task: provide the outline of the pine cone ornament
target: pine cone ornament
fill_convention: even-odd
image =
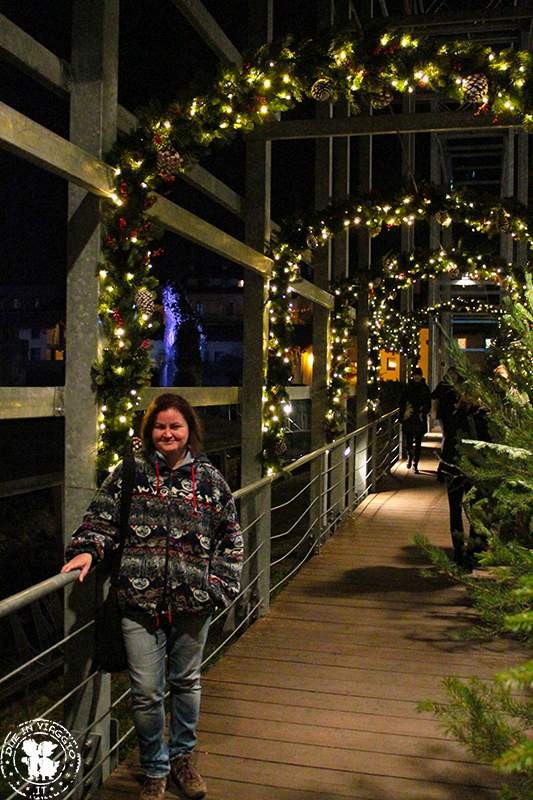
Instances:
[[[481,104],[487,101],[489,84],[486,76],[481,73],[476,73],[466,77],[462,80],[462,84],[464,100],[470,103]]]
[[[291,266],[290,280],[293,281],[299,281],[301,278],[301,270],[298,264]]]
[[[333,101],[335,94],[335,89],[333,81],[329,78],[321,77],[316,80],[311,87],[310,92],[313,99],[319,102]]]
[[[277,455],[284,455],[287,451],[287,445],[284,439],[278,439],[276,442],[275,447],[275,451]]]
[[[145,288],[141,288],[136,292],[135,299],[135,303],[140,313],[144,313],[148,315],[153,315],[155,308],[155,303],[153,298],[149,290]]]
[[[452,269],[447,271],[447,275],[449,279],[453,281],[459,279],[461,275],[460,271],[456,266]]]
[[[306,240],[307,247],[311,250],[317,249],[320,245],[321,239],[311,232],[307,235]]]
[[[162,177],[175,176],[181,169],[183,161],[179,153],[174,148],[168,148],[163,150],[158,151],[157,158],[157,166],[158,174]]]
[[[512,230],[512,223],[511,215],[505,209],[501,208],[491,215],[493,220],[493,224],[496,231],[508,233]]]
[[[382,109],[388,107],[392,102],[394,98],[392,91],[385,87],[382,87],[374,94],[371,100],[371,106],[376,109]]]
[[[436,222],[443,227],[448,227],[452,223],[452,219],[449,213],[445,210],[441,210],[436,212],[435,217]]]

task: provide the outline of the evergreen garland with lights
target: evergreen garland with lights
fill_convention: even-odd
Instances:
[[[100,314],[106,341],[94,373],[100,408],[99,475],[116,464],[131,428],[140,390],[149,384],[151,368],[147,335],[152,326],[149,298],[156,299],[157,281],[150,274],[151,260],[156,254],[153,245],[162,229],[146,212],[155,201],[154,192],[168,184],[205,154],[214,143],[226,144],[241,132],[251,131],[271,114],[291,109],[307,95],[319,101],[349,100],[354,114],[362,108],[386,107],[396,95],[434,89],[464,105],[474,106],[476,113],[490,113],[495,121],[499,119],[527,126],[532,125],[532,59],[528,51],[496,50],[474,42],[436,42],[397,32],[382,32],[373,37],[349,31],[296,44],[291,38],[259,49],[242,67],[223,67],[210,93],[183,103],[173,102],[164,110],[151,107],[141,114],[138,127],[116,144],[108,158],[115,167],[115,184],[105,216],[106,232],[102,261]],[[412,224],[427,214],[429,207],[447,224],[448,217],[464,216],[465,202],[454,192],[439,204],[426,196],[426,208],[419,207],[417,198],[407,197],[398,204],[376,206],[370,200],[349,212],[354,225],[364,225],[372,236],[379,234],[383,225]],[[488,215],[472,204],[467,224],[488,234],[506,230],[516,238],[531,240],[523,214],[516,216],[502,200]],[[284,447],[283,436],[275,429],[285,400],[274,377],[267,377],[265,392],[267,446],[262,458],[268,463],[271,450],[280,454]],[[328,239],[335,225],[331,218],[316,226],[313,222],[304,233],[306,241],[296,245],[281,237],[297,261],[302,251]],[[273,336],[269,354],[270,369],[278,369],[270,355],[280,352],[283,364],[288,350],[275,343]]]
[[[528,209],[509,199],[498,199],[470,191],[445,191],[429,185],[424,187],[417,193],[403,193],[389,201],[376,199],[372,196],[361,196],[339,205],[331,205],[320,211],[311,211],[304,217],[283,222],[278,235],[287,256],[287,263],[298,263],[307,251],[320,248],[341,232],[352,229],[366,229],[372,237],[378,235],[384,230],[434,219],[444,228],[453,222],[466,225],[474,232],[490,237],[506,232],[516,241],[526,242],[529,250],[533,245],[532,226]],[[413,253],[388,256],[378,268],[369,285],[369,349],[368,380],[371,385],[377,384],[379,373],[379,354],[381,349],[397,350],[415,359],[418,349],[418,334],[421,321],[428,318],[428,311],[422,310],[419,316],[401,317],[395,311],[395,304],[400,291],[413,285],[415,281],[431,279],[441,275],[488,281],[500,286],[516,297],[519,293],[519,283],[530,267],[515,268],[499,256],[452,249],[449,253],[442,247],[436,250],[420,250]],[[342,433],[345,416],[342,399],[347,393],[349,367],[347,363],[344,342],[347,336],[346,325],[338,318],[353,312],[357,302],[357,288],[349,282],[334,289],[335,307],[333,314],[328,403],[325,425],[328,439]],[[276,412],[277,419],[269,423],[269,434],[277,443],[284,437],[282,416]],[[473,301],[468,307],[472,312],[495,313],[495,306]],[[281,467],[281,460],[272,449],[264,448],[263,453],[271,466]],[[274,392],[267,390],[264,403],[275,405],[275,397],[283,388],[278,384]],[[466,310],[466,301],[450,305],[449,310]],[[269,301],[278,302],[280,297],[275,294]],[[375,398],[370,400],[370,408],[376,403]],[[286,346],[290,343],[288,330]]]

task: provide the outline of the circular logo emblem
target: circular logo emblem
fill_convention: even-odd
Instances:
[[[6,736],[0,752],[0,766],[3,777],[16,792],[29,800],[50,800],[61,797],[72,785],[81,766],[81,758],[77,742],[65,727],[54,721],[45,719],[35,719],[21,724]]]

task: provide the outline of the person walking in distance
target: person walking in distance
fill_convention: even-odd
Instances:
[[[427,429],[427,418],[431,405],[431,398],[430,391],[424,379],[421,367],[415,367],[412,372],[412,377],[402,393],[399,406],[402,429],[405,438],[407,454],[407,469],[413,467],[415,473],[419,473],[418,467],[420,456],[422,438]]]
[[[142,424],[142,452],[135,455],[135,477],[127,531],[117,582],[119,603],[122,611],[122,628],[128,660],[134,722],[139,744],[140,762],[145,779],[138,800],[163,800],[169,773],[185,797],[196,799],[206,795],[207,785],[192,761],[200,706],[200,669],[210,621],[215,607],[227,607],[238,594],[243,557],[243,542],[231,493],[221,473],[202,454],[201,425],[193,408],[178,394],[166,393],[156,398],[147,409]],[[118,543],[118,526],[123,465],[121,461],[99,489],[67,549],[63,572],[80,569],[79,581],[83,581],[93,562],[108,560]],[[165,715],[164,700],[167,683],[170,691],[170,719],[168,744],[164,737]]]
[[[440,425],[442,433],[442,438],[440,458],[437,470],[437,480],[445,481],[445,472],[443,458],[443,452],[448,449],[446,445],[446,437],[454,436],[455,426],[456,421],[454,415],[459,399],[459,390],[463,380],[455,367],[450,366],[440,382],[436,386],[431,395],[433,401],[435,416]]]

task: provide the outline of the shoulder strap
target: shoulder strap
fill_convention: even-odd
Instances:
[[[136,472],[135,458],[131,447],[128,445],[124,456],[122,468],[122,481],[120,503],[119,526],[119,547],[113,562],[111,573],[111,582],[114,583],[118,575],[127,532],[129,516]]]

